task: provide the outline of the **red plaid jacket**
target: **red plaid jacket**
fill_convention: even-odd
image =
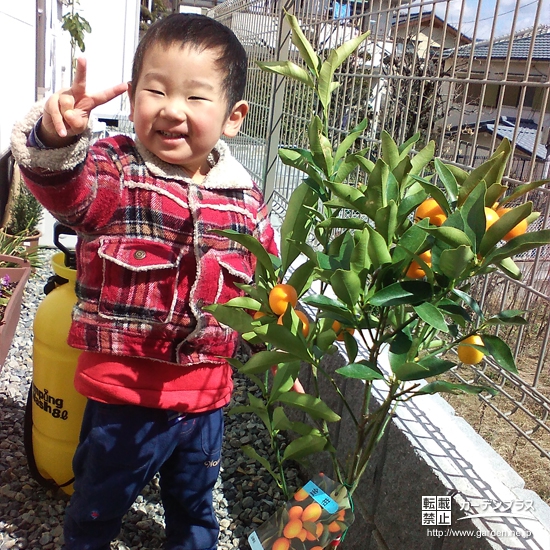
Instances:
[[[74,228],[78,233],[77,256],[78,276],[76,288],[77,299],[69,339],[69,345],[85,350],[126,356],[145,357],[186,365],[225,363],[221,357],[233,355],[236,339],[234,331],[220,324],[202,308],[206,305],[223,302],[242,294],[235,282],[252,282],[256,259],[241,245],[211,232],[217,229],[230,229],[255,236],[274,255],[277,251],[262,194],[243,167],[232,157],[226,145],[220,141],[213,152],[210,172],[202,183],[196,183],[184,176],[178,167],[165,163],[129,138],[122,136],[100,140],[90,147],[89,134],[63,150],[28,147],[28,138],[40,113],[36,108],[25,121],[16,125],[12,137],[12,147],[29,187],[46,208],[62,223]],[[190,262],[196,271],[192,279],[185,274]]]

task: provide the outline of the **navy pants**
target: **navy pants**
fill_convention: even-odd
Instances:
[[[179,415],[171,411],[127,405],[110,405],[88,400],[84,415],[79,444],[73,462],[75,478],[73,494],[65,515],[64,532],[66,550],[108,550],[111,542],[119,533],[123,517],[147,483],[159,472],[162,501],[165,513],[167,550],[216,550],[219,531],[212,504],[212,491],[219,473],[223,431],[222,409],[200,414]]]

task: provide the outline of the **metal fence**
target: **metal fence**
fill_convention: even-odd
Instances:
[[[469,169],[484,161],[505,137],[511,141],[513,154],[504,179],[510,187],[550,176],[550,26],[542,24],[548,5],[546,0],[528,3],[532,16],[525,30],[525,7],[518,0],[514,5],[497,0],[481,2],[427,1],[405,3],[394,0],[348,1],[340,3],[334,0],[227,0],[208,13],[233,28],[247,49],[250,59],[247,97],[252,108],[241,135],[231,143],[235,154],[263,186],[275,213],[284,214],[289,196],[302,176],[278,161],[277,150],[282,145],[305,146],[306,130],[313,107],[311,94],[299,84],[288,83],[261,71],[254,61],[296,58],[283,14],[285,10],[297,16],[307,36],[320,53],[368,29],[372,32],[364,45],[337,75],[341,83],[336,99],[331,131],[336,139],[366,117],[370,122],[362,140],[376,148],[382,128],[388,131],[399,144],[418,131],[424,142],[435,140],[437,157]],[[550,460],[550,370],[547,345],[550,338],[549,295],[550,250],[540,249],[536,254],[520,258],[526,275],[521,283],[502,276],[487,277],[476,292],[485,309],[519,308],[527,310],[528,327],[515,328],[503,336],[512,346],[521,376],[506,373],[488,360],[480,367],[456,369],[453,374],[462,380],[495,385],[500,391],[498,398],[481,398],[512,428]],[[542,213],[535,228],[549,227],[549,188],[545,185],[527,196]]]

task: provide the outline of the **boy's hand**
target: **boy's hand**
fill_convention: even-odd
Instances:
[[[104,91],[91,94],[86,93],[86,62],[85,58],[78,58],[76,71],[72,87],[53,94],[46,102],[41,124],[38,131],[38,137],[46,146],[55,147],[61,147],[74,142],[73,137],[82,133],[86,130],[91,112],[95,107],[104,104],[125,92],[128,86],[124,82]]]

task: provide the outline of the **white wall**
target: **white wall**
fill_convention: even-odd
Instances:
[[[87,88],[91,91],[99,91],[130,79],[133,55],[138,42],[139,14],[139,0],[80,0],[79,12],[90,24],[92,31],[84,36],[86,49],[83,55],[87,60]],[[70,85],[70,41],[68,33],[62,30],[57,0],[46,0],[48,4],[47,11],[46,50],[46,96]],[[130,113],[126,94],[94,110],[94,115],[99,118],[114,118],[121,113]],[[46,212],[40,227],[43,235],[40,241],[41,245],[52,246],[53,227],[54,221],[50,214]],[[28,109],[32,102],[32,98],[23,102],[23,113]],[[17,0],[34,6],[35,0]],[[34,33],[29,41],[34,49]],[[32,73],[34,77],[34,67]]]
[[[0,151],[6,150],[9,145],[11,129],[15,121],[23,116],[35,99],[35,0],[18,0],[13,2],[1,1],[0,6],[0,68],[1,72],[0,101]]]
[[[119,83],[130,80],[133,55],[138,42],[139,10],[139,0],[80,0],[81,13],[90,23],[92,32],[85,37],[86,50],[84,54],[88,62],[87,82],[89,91],[103,90]],[[94,113],[98,116],[113,117],[121,111],[130,112],[125,94],[98,108]]]

